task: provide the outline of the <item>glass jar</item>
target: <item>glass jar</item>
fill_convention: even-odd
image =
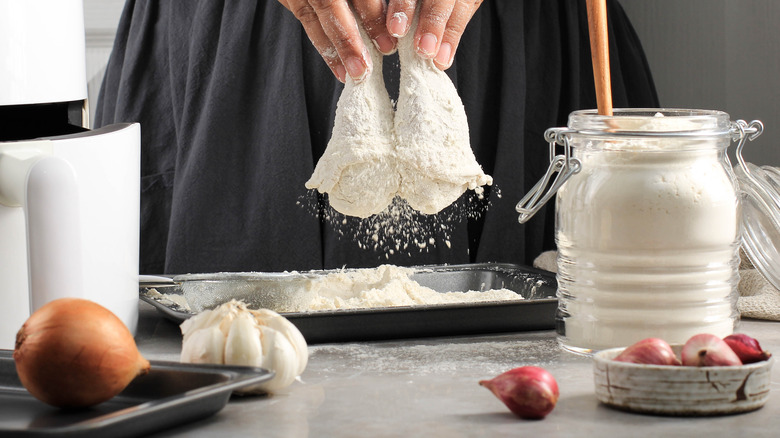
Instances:
[[[631,109],[614,111],[615,116],[601,116],[590,110],[571,113],[567,129],[553,128],[545,134],[551,145],[551,166],[546,176],[518,206],[522,223],[556,192],[556,232],[559,306],[555,321],[560,343],[566,349],[583,353],[627,345],[647,337],[659,337],[671,343],[683,343],[693,335],[708,332],[722,337],[732,333],[739,318],[737,307],[740,255],[740,207],[737,181],[726,151],[732,139],[760,129],[753,125],[732,123],[726,113],[716,111]],[[557,144],[565,147],[562,155],[555,154]],[[542,193],[552,179],[552,186],[543,198]]]

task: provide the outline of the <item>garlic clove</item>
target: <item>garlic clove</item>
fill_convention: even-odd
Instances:
[[[180,327],[185,343],[191,335],[195,332],[201,329],[208,327],[207,321],[208,321],[210,316],[213,312],[213,310],[205,310],[197,315],[189,318],[184,321],[180,326]]]
[[[190,363],[205,363],[220,364],[224,363],[224,359],[225,337],[218,326],[211,326],[192,331],[188,331],[188,335],[182,346],[180,361]]]
[[[230,327],[225,344],[225,352],[224,363],[232,365],[249,366],[257,367],[262,366],[263,360],[263,351],[260,331],[254,319],[247,313],[241,313],[235,319]]]
[[[232,300],[230,302],[216,308],[214,314],[212,314],[207,323],[210,325],[214,324],[218,325],[223,334],[227,336],[234,321],[241,312],[242,310],[239,302]]]
[[[308,347],[305,339],[297,327],[288,320],[272,310],[266,309],[251,310],[258,324],[265,325],[284,335],[291,344],[295,351],[297,359],[296,374],[299,375],[303,373],[308,361]]]
[[[265,326],[259,326],[263,339],[263,358],[261,367],[274,371],[275,375],[271,380],[261,383],[256,387],[270,393],[274,393],[290,385],[298,377],[297,366],[297,355],[293,346],[284,335],[275,330]]]
[[[202,328],[213,326],[217,326],[225,336],[227,336],[230,326],[239,312],[238,303],[234,300],[213,309],[204,311],[184,321],[180,327],[186,343],[189,334],[194,332]]]

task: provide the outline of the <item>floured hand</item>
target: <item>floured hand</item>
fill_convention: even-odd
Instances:
[[[418,0],[351,0],[279,0],[302,24],[309,38],[338,79],[345,83],[347,75],[358,82],[374,69],[366,45],[359,35],[357,22],[350,8],[350,3],[359,17],[373,45],[383,54],[389,54],[395,51],[398,38],[407,34],[411,23],[408,17],[413,17]],[[462,34],[467,24],[483,0],[421,0],[421,19],[414,40],[417,53],[426,58],[433,58],[436,65],[443,70],[450,66]]]

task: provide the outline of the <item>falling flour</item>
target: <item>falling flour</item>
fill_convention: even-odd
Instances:
[[[436,247],[452,247],[451,239],[458,223],[479,218],[490,204],[490,199],[471,192],[437,215],[425,215],[414,209],[403,199],[396,197],[384,211],[366,218],[355,218],[340,213],[326,203],[307,197],[301,197],[298,202],[301,207],[310,213],[318,216],[331,227],[337,238],[354,242],[359,248],[375,252],[380,260],[399,254],[410,256],[417,253],[425,253]],[[491,187],[492,196],[500,199],[501,195],[497,187]]]

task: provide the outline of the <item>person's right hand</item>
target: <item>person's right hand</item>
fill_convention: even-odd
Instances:
[[[380,52],[390,54],[396,49],[397,40],[408,32],[418,1],[422,2],[420,10],[420,20],[415,36],[415,46],[419,55],[433,60],[436,66],[443,70],[450,66],[462,34],[471,18],[483,0],[387,0],[387,7],[384,0],[351,0],[352,5],[368,35]],[[302,24],[311,41],[339,80],[344,82],[347,74],[356,81],[362,80],[372,69],[371,58],[361,39],[357,23],[347,0],[278,0],[281,4],[291,11]]]

